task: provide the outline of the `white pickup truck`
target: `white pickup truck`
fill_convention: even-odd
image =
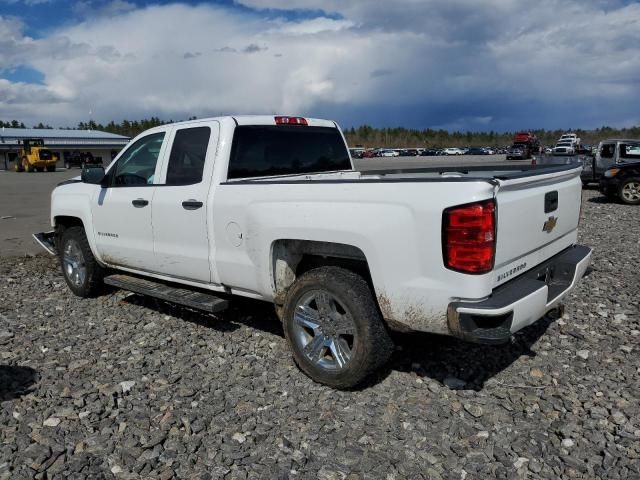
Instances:
[[[134,138],[109,166],[84,169],[81,177],[61,183],[52,193],[51,220],[54,231],[33,235],[50,253],[59,255],[63,274],[72,292],[82,297],[96,295],[103,283],[211,312],[223,310],[232,295],[242,296],[274,303],[296,364],[313,379],[337,388],[354,387],[387,361],[393,349],[388,330],[412,330],[448,335],[475,342],[501,343],[557,306],[586,272],[592,250],[576,244],[581,202],[580,168],[573,165],[548,166],[443,167],[418,170],[355,172],[342,134],[335,122],[301,117],[235,116],[184,122],[154,128]]]

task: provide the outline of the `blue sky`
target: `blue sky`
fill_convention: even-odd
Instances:
[[[504,131],[531,128],[592,128],[604,125],[627,126],[640,124],[637,94],[640,89],[640,2],[610,0],[447,0],[395,0],[389,3],[376,0],[221,0],[213,2],[127,1],[0,0],[0,115],[3,120],[17,118],[28,125],[42,121],[57,126],[73,125],[90,117],[101,122],[154,116],[169,119],[236,113],[280,113],[333,118],[346,127],[362,125]]]

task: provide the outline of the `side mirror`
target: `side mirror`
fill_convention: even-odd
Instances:
[[[94,184],[101,184],[105,176],[105,170],[103,166],[90,166],[82,169],[81,175],[81,179],[83,183]]]

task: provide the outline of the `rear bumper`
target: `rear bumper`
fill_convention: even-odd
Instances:
[[[515,279],[497,288],[489,298],[478,302],[459,301],[449,304],[447,315],[449,329],[452,335],[468,341],[493,344],[507,342],[512,334],[540,319],[545,313],[559,305],[563,298],[567,296],[583,276],[589,264],[592,251],[587,246],[576,245],[565,250]]]

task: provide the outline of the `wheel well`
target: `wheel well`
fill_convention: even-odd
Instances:
[[[76,226],[84,227],[83,223],[81,219],[77,217],[67,216],[54,216],[55,227],[56,231],[62,231],[68,228]]]
[[[337,266],[353,272],[363,277],[372,289],[372,280],[368,264],[365,255],[359,248],[345,244],[317,241],[295,240],[279,240],[273,243],[272,254],[272,264],[273,280],[275,291],[274,302],[278,305],[282,305],[288,289],[298,277],[310,270],[323,266]]]

